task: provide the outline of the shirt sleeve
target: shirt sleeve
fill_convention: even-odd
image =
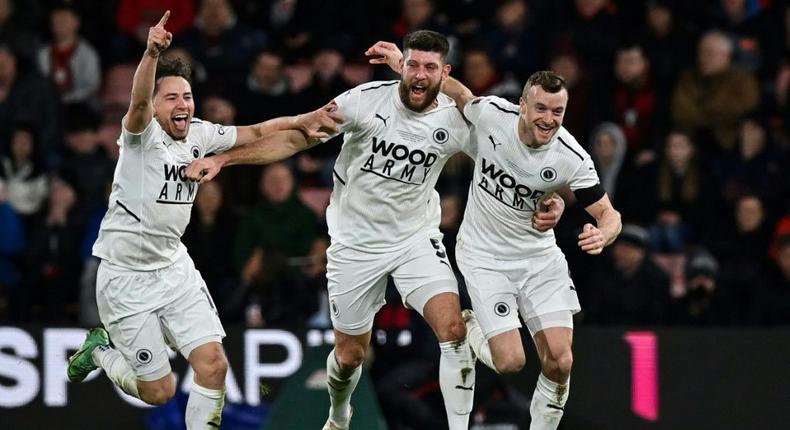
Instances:
[[[333,99],[332,103],[336,104],[337,112],[343,119],[343,122],[337,125],[337,132],[325,138],[320,141],[325,142],[339,134],[349,131],[353,131],[358,119],[360,99],[361,90],[357,87],[349,90]]]
[[[235,126],[225,126],[220,124],[216,124],[208,121],[202,120],[203,137],[205,148],[205,153],[220,153],[228,150],[235,145],[237,138],[237,130]]]
[[[580,189],[593,187],[600,182],[593,162],[591,158],[588,156],[583,159],[581,164],[571,178],[569,184],[571,190],[575,191]]]
[[[464,105],[463,113],[466,120],[473,124],[477,124],[479,120],[482,113],[482,109],[484,105],[488,103],[488,97],[478,97]]]
[[[125,115],[121,121],[121,138],[117,140],[117,144],[122,147],[127,146],[142,146],[147,143],[149,147],[154,139],[157,131],[161,129],[158,124],[155,118],[153,116],[142,132],[136,133],[130,132],[125,126],[125,120],[126,116]]]

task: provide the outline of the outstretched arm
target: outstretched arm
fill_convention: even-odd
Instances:
[[[155,83],[155,78],[158,58],[161,53],[169,47],[173,37],[164,27],[170,15],[169,9],[154,27],[149,28],[149,31],[146,50],[134,74],[130,104],[125,119],[124,127],[131,133],[141,133],[153,118],[153,111],[152,100]]]
[[[621,216],[619,212],[615,210],[610,201],[608,195],[604,194],[598,201],[586,207],[586,211],[595,218],[597,227],[589,223],[585,225],[582,232],[579,236],[579,240],[578,244],[582,250],[590,254],[600,254],[605,246],[610,245],[616,238],[619,234],[622,227]]]
[[[365,55],[370,57],[369,64],[387,64],[394,72],[401,74],[403,65],[403,54],[398,47],[394,43],[383,41],[378,41],[365,52]],[[474,99],[475,95],[465,86],[459,81],[449,76],[444,82],[442,87],[442,91],[456,102],[457,107],[462,113],[466,103]]]
[[[320,118],[317,123],[322,124],[308,133],[297,130],[280,130],[243,145],[236,145],[228,151],[206,158],[195,160],[188,166],[185,172],[188,179],[205,183],[214,178],[224,166],[244,164],[267,164],[282,160],[320,143],[320,139],[327,137],[337,131],[337,124],[344,122],[336,111],[335,102],[310,113],[300,115]]]
[[[257,124],[246,126],[237,126],[237,133],[236,146],[252,143],[267,135],[280,131],[289,130],[301,131],[306,136],[311,139],[321,139],[326,138],[337,131],[336,126],[338,115],[326,107],[314,111],[294,116],[289,116],[274,118]]]

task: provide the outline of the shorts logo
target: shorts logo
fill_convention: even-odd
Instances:
[[[546,167],[540,171],[540,176],[543,180],[547,182],[551,182],[555,180],[557,176],[556,170],[550,167]]]
[[[217,130],[217,131],[219,135],[224,135],[225,133],[225,127],[220,125]]]
[[[497,302],[495,306],[494,310],[497,315],[503,317],[507,316],[510,312],[510,308],[508,304],[504,302]]]
[[[331,310],[334,316],[338,316],[339,314],[339,310],[337,305],[334,300],[331,300],[330,303]]]
[[[200,154],[199,148],[197,146],[193,146],[191,149],[191,152],[193,156],[195,159],[199,158]]]
[[[449,134],[446,129],[440,128],[436,129],[433,133],[433,138],[437,143],[442,144],[446,143],[449,138]]]
[[[147,364],[151,362],[152,358],[152,354],[149,350],[145,349],[141,349],[137,351],[136,356],[137,361],[141,364]]]

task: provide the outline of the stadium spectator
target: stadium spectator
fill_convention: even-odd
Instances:
[[[741,119],[759,104],[759,90],[757,80],[750,74],[732,67],[732,57],[733,47],[730,40],[722,32],[712,31],[707,33],[700,39],[698,47],[698,62],[696,67],[683,72],[674,91],[671,107],[671,114],[675,125],[693,131],[695,140],[703,152],[714,156],[734,148],[737,140],[737,130]]]
[[[667,100],[662,99],[662,94],[656,90],[650,72],[650,64],[641,46],[634,44],[624,44],[617,50],[614,71],[616,79],[614,90],[611,95],[613,118],[622,128],[628,145],[629,158],[634,159],[641,165],[656,158],[656,148],[660,147],[660,135],[659,131],[665,129],[665,123],[668,112],[662,107],[666,105]]]
[[[719,283],[732,302],[729,311],[733,321],[744,323],[748,321],[748,313],[754,300],[756,285],[760,283],[769,261],[768,252],[771,235],[771,226],[761,198],[755,194],[744,194],[736,202],[733,216],[727,217],[731,222],[717,229],[713,238],[710,249],[721,264]]]
[[[75,10],[68,6],[60,6],[53,9],[50,13],[50,27],[52,35],[52,41],[38,51],[38,66],[42,74],[53,80],[61,97],[61,101],[66,104],[79,103],[96,103],[96,98],[101,82],[101,75],[100,62],[98,54],[91,44],[79,35],[81,23],[80,17]]]
[[[766,325],[785,325],[790,324],[790,234],[779,237],[776,257],[772,261],[764,281],[756,286],[759,292],[758,301],[752,314],[754,321]]]
[[[621,127],[611,122],[599,124],[593,131],[590,146],[590,153],[599,176],[602,186],[613,203],[613,205],[617,204],[618,210],[623,214],[623,206],[618,204],[618,199],[621,195],[621,191],[630,185],[627,180],[620,179],[627,175],[628,163],[626,159],[627,146],[625,136]]]
[[[546,44],[540,42],[544,24],[544,18],[538,15],[532,4],[528,5],[524,0],[505,0],[497,7],[492,18],[483,24],[474,41],[485,48],[488,52],[495,53],[494,59],[504,72],[513,72],[518,82],[524,82],[530,74],[544,66],[547,54]]]
[[[60,169],[67,175],[74,179],[74,185],[78,193],[80,212],[84,215],[90,212],[96,207],[104,206],[107,198],[107,190],[111,182],[115,168],[115,163],[104,150],[98,137],[98,120],[93,111],[83,105],[74,105],[68,110],[67,117],[66,146],[67,150],[64,155]]]
[[[238,217],[224,205],[222,189],[218,182],[211,182],[201,185],[198,191],[193,209],[192,219],[186,230],[182,239],[194,261],[196,269],[200,271],[216,303],[223,304],[229,292],[233,287],[236,280],[236,274],[233,263],[233,243],[236,236]],[[219,311],[224,314],[223,309]]]
[[[260,304],[264,324],[268,325],[302,321],[310,315],[301,304],[314,300],[312,296],[305,297],[297,293],[293,287],[294,272],[291,259],[307,256],[318,232],[316,215],[298,199],[293,174],[285,163],[275,163],[265,168],[260,180],[260,190],[263,200],[243,217],[240,223],[233,251],[234,262],[239,271],[242,284],[233,294],[228,311],[238,316],[241,306],[254,300]]]
[[[679,73],[694,62],[694,47],[688,41],[697,39],[696,34],[684,18],[675,11],[670,0],[648,0],[644,19],[643,32],[640,38],[640,42],[650,63],[652,75],[655,79],[657,91],[670,93],[675,86]]]
[[[44,202],[48,193],[48,181],[46,169],[39,156],[34,128],[30,125],[17,125],[12,133],[9,155],[2,157],[0,168],[0,183],[4,189],[6,201],[22,219],[28,232],[32,230],[37,218],[40,214]]]
[[[83,218],[77,213],[77,195],[72,178],[61,175],[51,179],[47,211],[43,219],[30,233],[30,244],[25,253],[25,279],[19,303],[27,306],[20,311],[27,314],[27,319],[33,321],[72,322],[76,321],[79,285],[82,263],[79,250],[84,229]]]
[[[240,113],[239,121],[243,123],[249,118],[267,119],[289,114],[295,110],[292,86],[289,78],[285,73],[285,67],[282,55],[274,51],[262,51],[257,55],[244,85],[239,95],[237,103],[246,107]]]
[[[586,289],[578,288],[584,304],[584,320],[589,323],[650,325],[663,324],[671,321],[671,310],[668,275],[651,260],[648,248],[648,231],[633,224],[626,224],[623,228],[610,253],[611,263],[597,265]]]
[[[40,37],[34,32],[30,30],[35,27],[22,17],[15,5],[15,0],[0,0],[0,46],[5,45],[23,62],[32,62],[34,58],[39,45]]]
[[[686,263],[684,269],[684,277],[686,281],[685,293],[680,297],[675,305],[676,311],[675,322],[680,324],[700,326],[715,325],[725,325],[735,318],[730,312],[725,296],[727,293],[719,282],[719,264],[711,254],[703,249],[692,251],[687,255]]]
[[[209,81],[214,85],[230,85],[243,81],[245,73],[253,62],[255,54],[267,45],[268,41],[267,37],[263,31],[240,22],[237,17],[229,0],[203,0],[200,5],[194,27],[186,31],[179,40],[179,45],[187,49],[194,59],[205,67]]]
[[[0,44],[0,142],[9,140],[14,124],[24,123],[34,125],[35,127],[39,153],[46,164],[53,164],[57,158],[56,152],[61,136],[57,93],[50,82],[43,78],[39,74],[21,66],[13,52],[6,46]]]
[[[171,11],[171,17],[168,22],[168,30],[177,35],[192,26],[195,19],[195,0],[120,0],[117,10],[116,17],[117,28],[120,33],[114,44],[113,50],[114,62],[125,62],[135,60],[139,52],[145,49],[148,33],[148,29],[156,24],[165,11]]]

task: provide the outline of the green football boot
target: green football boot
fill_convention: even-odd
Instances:
[[[85,341],[80,349],[68,359],[67,376],[71,382],[81,382],[94,370],[98,368],[93,362],[92,353],[97,346],[109,346],[109,336],[105,329],[99,327],[91,329],[88,333]]]

